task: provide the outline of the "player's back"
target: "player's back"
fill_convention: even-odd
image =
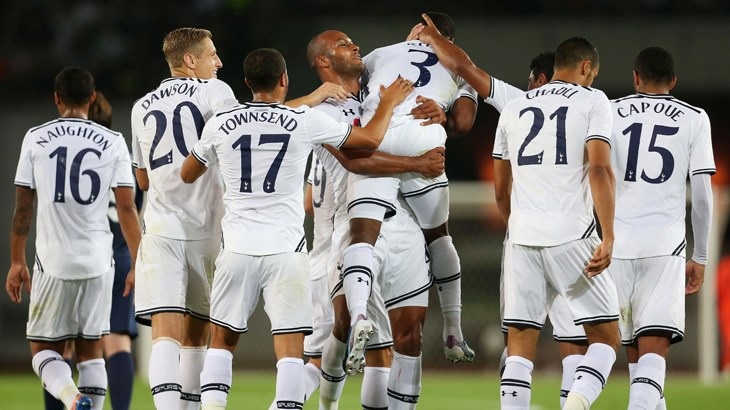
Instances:
[[[589,139],[601,139],[609,142],[611,127],[611,116],[609,103],[604,93],[599,90],[559,81],[554,81],[542,87],[529,91],[521,97],[511,100],[502,111],[495,139],[495,152],[502,148],[511,162],[513,185],[509,226],[511,240],[518,244],[540,246],[554,246],[594,234],[595,226],[592,210],[593,204],[588,184],[585,145]]]
[[[217,109],[232,106],[237,102],[228,84],[216,79],[205,80],[190,78],[175,77],[166,79],[155,89],[137,101],[132,110],[133,156],[134,167],[146,169],[149,181],[149,187],[145,212],[145,232],[170,238],[191,240],[207,238],[219,230],[222,207],[219,199],[222,194],[222,185],[216,172],[209,172],[194,184],[183,184],[179,176],[182,163],[200,137],[205,123]]]
[[[669,95],[653,95],[639,93],[612,101],[614,121],[612,140],[612,160],[616,175],[616,199],[614,256],[624,258],[634,258],[683,253],[685,237],[686,190],[687,178],[692,175],[704,173],[714,173],[715,167],[712,155],[709,120],[705,112]]]
[[[232,109],[219,112],[206,124],[203,137],[193,153],[203,163],[210,164],[211,152],[215,152],[225,186],[224,200],[226,211],[223,221],[224,247],[234,252],[253,255],[262,255],[302,250],[305,244],[303,226],[303,192],[302,188],[307,159],[313,145],[325,143],[338,147],[345,141],[351,128],[305,106],[295,109],[280,104],[264,103],[244,103]]]
[[[36,260],[40,268],[50,275],[67,279],[82,279],[106,273],[111,265],[112,238],[107,217],[110,189],[116,187],[134,187],[128,150],[122,135],[90,121],[76,118],[59,118],[28,131],[25,137],[15,184],[35,189],[37,196],[37,221]]]
[[[433,49],[428,45],[415,40],[399,43],[374,50],[363,59],[365,70],[363,74],[363,81],[367,87],[368,92],[363,104],[363,123],[367,123],[373,116],[379,103],[380,85],[387,86],[400,76],[413,82],[415,89],[413,93],[394,109],[391,125],[407,119],[410,112],[416,105],[416,97],[420,95],[433,100],[440,105],[442,109],[447,110],[459,94],[459,88],[463,80],[456,76],[441,65]]]

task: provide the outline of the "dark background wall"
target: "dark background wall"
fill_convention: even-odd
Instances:
[[[346,2],[326,0],[248,0],[144,1],[140,0],[74,1],[13,0],[4,4],[0,18],[0,110],[3,146],[0,150],[0,228],[0,269],[9,266],[7,241],[14,202],[13,179],[22,137],[27,129],[57,116],[52,100],[53,76],[66,65],[81,65],[89,68],[114,107],[114,127],[129,137],[129,113],[134,100],[157,85],[169,73],[160,49],[164,33],[181,26],[210,28],[224,65],[218,77],[229,83],[242,101],[251,98],[243,83],[242,62],[246,53],[258,47],[276,47],[286,56],[291,81],[290,96],[304,95],[320,84],[306,64],[305,50],[308,40],[321,30],[335,28],[348,33],[364,55],[374,48],[403,40],[422,12],[432,10],[448,12],[456,22],[456,40],[478,65],[494,76],[524,88],[530,59],[542,51],[553,50],[566,37],[578,35],[591,39],[601,54],[601,73],[593,86],[603,89],[611,99],[632,93],[631,70],[635,54],[645,46],[660,45],[674,53],[679,79],[674,95],[707,110],[713,124],[713,143],[719,171],[714,180],[728,184],[730,160],[730,82],[727,75],[730,57],[730,2],[718,0],[618,0],[575,0],[504,2],[478,2],[458,0],[447,2],[404,0],[397,2]],[[489,353],[480,357],[479,366],[491,366],[501,338],[495,329],[498,318],[497,286],[503,228],[482,205],[452,206],[454,238],[463,260],[465,279],[465,323],[467,335]],[[490,179],[492,143],[498,113],[482,102],[473,132],[448,144],[447,165],[452,181],[477,181]],[[13,306],[5,295],[0,298],[0,364],[27,366],[28,351],[23,335],[28,302]],[[694,302],[689,302],[687,341],[681,346],[674,365],[689,369],[695,367]],[[260,330],[255,327],[250,336],[263,346],[268,346],[268,322],[259,314]],[[440,326],[439,316],[429,316],[426,342],[437,342]],[[425,355],[441,363],[437,345],[427,343]],[[474,191],[465,191],[461,200],[468,201]],[[263,357],[268,365],[271,357],[253,352],[253,356]]]

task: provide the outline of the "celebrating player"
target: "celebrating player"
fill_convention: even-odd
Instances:
[[[84,68],[68,67],[56,76],[54,98],[60,118],[29,130],[24,139],[15,180],[16,188],[16,202],[11,235],[11,264],[6,283],[6,289],[13,302],[20,303],[22,286],[30,293],[30,301],[27,334],[31,349],[33,368],[47,390],[69,409],[102,409],[107,387],[107,376],[102,353],[101,336],[108,334],[114,266],[112,255],[112,237],[107,219],[109,193],[114,189],[117,212],[124,236],[134,258],[139,244],[140,230],[134,198],[134,183],[128,149],[121,134],[87,120],[89,108],[95,97],[94,78]],[[25,246],[32,219],[34,198],[36,194],[38,211],[36,249],[32,286],[25,257]],[[74,383],[71,369],[61,356],[67,339],[74,339],[79,372],[78,389]],[[131,289],[134,269],[129,272],[126,293]]]
[[[208,29],[180,28],[166,34],[163,44],[163,51],[172,76],[162,81],[158,87],[138,100],[132,109],[133,159],[139,186],[149,194],[144,216],[144,235],[142,239],[137,272],[135,301],[137,322],[152,326],[152,347],[149,365],[149,380],[155,404],[158,409],[198,408],[200,400],[200,374],[204,361],[209,332],[210,286],[215,256],[220,248],[220,219],[222,215],[222,184],[216,168],[194,185],[185,185],[178,179],[182,163],[200,137],[205,123],[217,109],[235,105],[237,101],[230,86],[217,79],[217,72],[222,66]]]

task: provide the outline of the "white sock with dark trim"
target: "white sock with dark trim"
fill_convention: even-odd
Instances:
[[[422,356],[413,357],[394,352],[394,356],[388,382],[388,397],[387,402],[389,410],[400,410],[415,409],[421,390],[421,383],[422,369],[421,364]]]
[[[508,357],[505,362],[505,369],[501,377],[500,390],[500,397],[501,409],[506,410],[529,410],[531,395],[531,374],[534,365],[531,361],[523,357],[513,355]]]
[[[229,351],[225,349],[208,348],[203,369],[200,376],[201,392],[201,403],[203,409],[210,409],[225,408],[232,381],[232,364],[233,354]]]
[[[663,391],[666,369],[666,361],[662,356],[652,353],[648,353],[641,356],[638,361],[634,375],[631,380],[629,402],[629,408],[634,409],[638,409],[655,410],[663,396]]]

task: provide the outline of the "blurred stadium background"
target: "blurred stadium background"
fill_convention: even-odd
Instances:
[[[475,63],[498,78],[524,88],[530,59],[542,51],[553,50],[565,38],[579,34],[593,41],[601,55],[601,74],[593,85],[604,90],[610,99],[633,93],[631,71],[635,55],[645,46],[660,45],[674,53],[679,79],[674,95],[706,110],[711,118],[718,173],[713,179],[716,189],[716,214],[712,264],[708,267],[706,285],[700,295],[688,299],[685,341],[673,349],[668,362],[670,371],[692,372],[705,381],[718,380],[720,343],[716,299],[730,290],[715,291],[715,267],[720,256],[730,254],[730,242],[726,235],[730,172],[730,82],[730,3],[724,0],[574,0],[499,2],[404,0],[397,2],[347,2],[327,0],[254,0],[125,1],[15,0],[4,2],[0,25],[0,120],[5,148],[0,151],[1,214],[0,259],[9,267],[9,231],[14,202],[13,178],[23,135],[27,129],[57,116],[52,98],[53,77],[65,65],[81,65],[90,69],[114,108],[114,127],[130,139],[129,114],[133,101],[170,74],[160,50],[164,33],[180,26],[209,28],[224,65],[218,77],[230,84],[241,101],[251,97],[243,82],[242,61],[246,53],[259,47],[277,47],[287,59],[291,84],[289,96],[304,95],[319,85],[316,75],[306,66],[305,45],[314,34],[333,27],[348,33],[364,55],[374,48],[403,40],[422,12],[431,10],[448,12],[456,22],[456,42],[469,53]],[[499,330],[498,290],[501,250],[504,228],[497,215],[491,185],[491,150],[498,113],[481,101],[477,121],[471,133],[447,144],[447,169],[452,183],[451,232],[463,263],[464,334],[477,351],[476,363],[457,367],[464,371],[495,371],[503,340]],[[1,372],[30,372],[30,353],[24,337],[27,302],[15,306],[4,296],[0,297],[0,366]],[[242,369],[271,369],[275,362],[270,341],[268,321],[260,309],[251,321],[251,330],[241,340],[234,365]],[[440,347],[441,318],[436,305],[428,318],[424,335],[424,365],[427,370],[448,367]],[[560,363],[549,332],[543,332],[537,369],[559,371]],[[622,354],[616,371],[626,369]],[[144,363],[144,349],[139,348],[138,360]]]

